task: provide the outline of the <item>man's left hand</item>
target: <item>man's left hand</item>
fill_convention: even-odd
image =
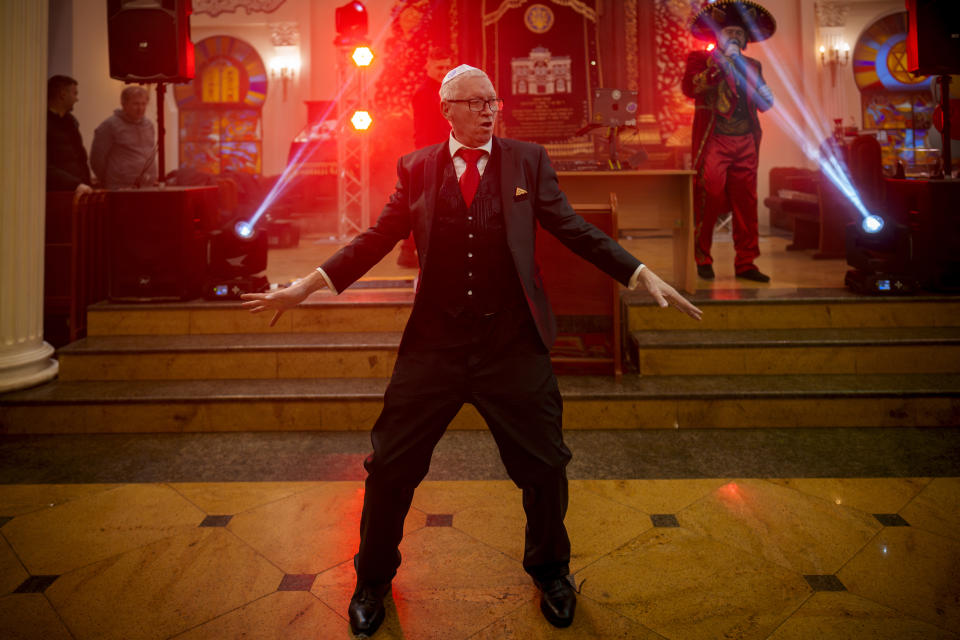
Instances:
[[[639,275],[639,282],[650,294],[661,308],[671,305],[698,321],[702,319],[702,311],[685,298],[678,292],[648,268],[644,268]]]

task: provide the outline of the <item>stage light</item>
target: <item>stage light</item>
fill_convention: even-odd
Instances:
[[[336,9],[335,16],[337,35],[335,45],[342,46],[355,44],[366,39],[368,28],[368,18],[365,6],[361,2],[352,1]]]
[[[357,66],[362,67],[366,67],[370,65],[374,57],[372,52],[368,46],[361,46],[356,48],[351,56]]]
[[[355,130],[359,131],[368,129],[372,123],[372,119],[368,111],[358,110],[351,116],[350,120]]]
[[[714,43],[709,43],[706,47],[706,51],[710,52],[714,50],[716,46]]]
[[[884,227],[884,222],[882,218],[874,214],[872,214],[864,217],[861,225],[863,230],[867,233],[872,233],[870,234],[879,233]]]
[[[254,226],[250,222],[241,220],[242,221],[238,221],[234,227],[234,231],[238,237],[243,238],[250,238],[253,234],[254,230]]]

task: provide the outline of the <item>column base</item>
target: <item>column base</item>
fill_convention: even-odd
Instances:
[[[54,348],[46,342],[17,349],[12,349],[8,352],[0,351],[0,393],[35,386],[50,381],[57,375],[59,368],[58,361],[50,357],[54,352]]]

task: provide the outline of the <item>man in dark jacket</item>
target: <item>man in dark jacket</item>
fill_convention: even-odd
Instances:
[[[715,277],[711,252],[714,227],[719,215],[732,210],[736,277],[759,282],[769,282],[770,278],[753,263],[759,255],[757,187],[758,151],[762,132],[756,111],[766,111],[773,105],[773,95],[763,79],[759,61],[741,54],[747,43],[767,39],[776,30],[776,22],[767,10],[750,0],[719,0],[705,6],[692,18],[691,29],[695,37],[716,44],[711,51],[696,50],[689,54],[682,83],[683,93],[696,101],[692,138],[692,154],[695,171],[695,258],[699,277],[710,280]]]
[[[586,222],[568,204],[543,146],[493,136],[494,122],[503,105],[486,73],[463,64],[447,74],[440,92],[443,113],[453,128],[447,140],[404,156],[398,164],[398,186],[373,226],[292,287],[265,294],[243,294],[244,306],[253,312],[274,311],[273,321],[323,286],[342,293],[412,231],[416,238],[422,275],[381,414],[372,430],[373,453],[363,463],[368,473],[361,519],[361,542],[355,561],[358,582],[347,613],[354,634],[373,634],[385,618],[384,601],[400,563],[399,545],[414,492],[427,472],[434,447],[465,401],[473,404],[489,425],[510,478],[520,487],[527,521],[523,566],[541,592],[540,610],[551,624],[562,628],[572,624],[576,598],[569,580],[570,543],[563,523],[568,501],[565,468],[571,455],[562,438],[562,402],[548,352],[556,336],[556,325],[535,258],[535,238],[540,226],[576,253],[628,287],[643,286],[663,308],[670,304],[698,320],[702,312],[603,232]]]
[[[77,119],[71,113],[74,105],[78,102],[78,84],[75,79],[62,75],[53,75],[48,81],[47,156],[46,191],[73,191],[78,195],[92,191],[90,170]]]

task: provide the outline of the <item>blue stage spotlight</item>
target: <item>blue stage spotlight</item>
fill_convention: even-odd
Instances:
[[[253,235],[254,231],[254,225],[247,221],[242,220],[237,222],[234,228],[235,234],[241,238],[249,238]]]
[[[884,228],[884,221],[881,217],[874,214],[871,214],[864,217],[861,225],[863,230],[867,233],[873,234],[878,233]]]

